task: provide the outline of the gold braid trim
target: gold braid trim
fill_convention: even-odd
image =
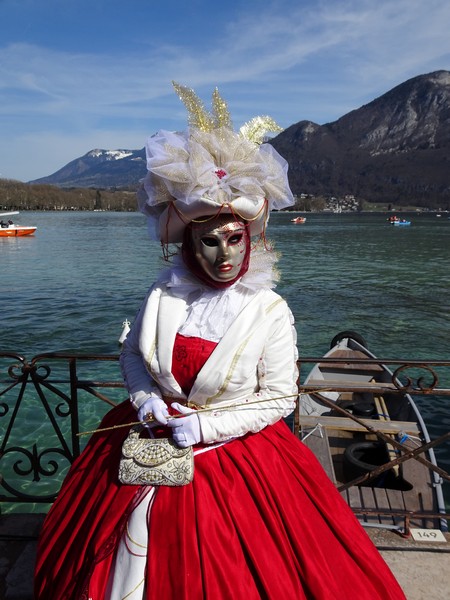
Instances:
[[[146,358],[145,362],[150,373],[152,377],[155,382],[160,388],[162,387],[159,381],[159,380],[151,366],[151,363],[156,350],[157,341],[157,337],[155,335],[155,339],[154,339],[147,358]]]
[[[126,600],[145,582],[145,578],[144,578],[128,593],[120,600]]]
[[[222,395],[228,386],[229,382],[234,371],[237,363],[241,356],[251,336],[249,334],[240,345],[237,351],[234,356],[229,369],[226,377],[222,385],[216,394],[208,398],[205,403],[205,406],[209,406],[212,402]]]
[[[268,211],[268,201],[265,199],[263,204],[256,214],[256,215],[250,218],[242,216],[233,206],[232,203],[223,203],[217,205],[217,212],[211,215],[201,219],[193,219],[187,218],[173,202],[170,205],[169,210],[173,210],[184,224],[186,225],[190,222],[199,223],[205,223],[216,219],[225,209],[229,209],[231,214],[240,219],[247,222],[251,222],[257,220],[264,211],[267,217]]]
[[[266,308],[266,312],[267,314],[271,312],[277,305],[284,302],[285,301],[281,298],[279,298]]]
[[[126,534],[129,540],[135,545],[139,547],[144,549],[148,549],[148,544],[144,545],[145,544],[141,544],[132,538],[131,534],[130,534],[128,521],[127,520],[126,529]]]
[[[237,363],[241,356],[251,336],[249,335],[240,345],[234,356],[229,369],[226,377],[222,385],[216,394],[208,398],[205,403],[205,407],[209,407],[211,403],[222,395],[228,386],[229,382],[234,371]],[[271,312],[276,306],[285,301],[281,298],[279,298],[266,308],[266,313]],[[221,407],[216,407],[219,409]]]

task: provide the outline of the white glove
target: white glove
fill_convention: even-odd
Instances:
[[[146,421],[146,416],[150,414],[154,417],[155,421],[160,424],[165,425],[168,423],[167,419],[169,415],[168,409],[166,403],[160,398],[156,396],[150,396],[140,407],[137,413],[138,420],[142,422]],[[147,426],[152,426],[155,422],[150,422]]]
[[[191,409],[184,406],[178,403],[174,403],[170,406],[180,413],[187,416],[183,417],[170,419],[167,424],[167,425],[173,429],[173,438],[179,447],[184,448],[194,445],[202,441],[202,437],[199,418],[197,413]]]

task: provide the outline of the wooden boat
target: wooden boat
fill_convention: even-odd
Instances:
[[[377,362],[356,362],[369,359],[376,361],[376,357],[369,351],[363,338],[354,332],[342,332],[332,340],[331,348],[324,356],[324,361],[314,365],[304,382],[299,399],[297,421],[301,438],[316,455],[344,498],[365,525],[406,531],[410,527],[447,530],[447,522],[436,515],[446,513],[442,489],[442,479],[432,468],[412,458],[383,470],[383,465],[430,441],[424,421],[411,396],[398,390],[400,383],[386,366]],[[419,455],[436,467],[433,448]]]
[[[290,222],[297,224],[304,224],[306,221],[306,217],[300,217],[300,216],[290,220],[292,221]]]
[[[3,221],[3,217],[15,215],[20,213],[17,211],[12,211],[14,212],[0,213],[0,237],[10,237],[25,236],[34,234],[37,228],[34,226],[27,226],[17,225],[13,223],[10,219],[7,221]]]

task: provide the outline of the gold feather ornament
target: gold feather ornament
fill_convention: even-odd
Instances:
[[[172,81],[172,84],[179,97],[185,106],[188,112],[188,122],[191,128],[206,132],[210,132],[221,127],[233,128],[230,116],[226,102],[222,99],[217,88],[215,88],[212,98],[212,112],[210,113],[206,110],[201,100],[196,93],[192,89]]]
[[[232,130],[233,126],[230,114],[228,108],[227,104],[221,97],[217,88],[217,86],[213,92],[212,99],[212,104],[215,128],[225,127]]]
[[[258,116],[245,123],[240,129],[240,133],[244,138],[253,142],[259,145],[263,143],[268,132],[282,132],[283,128],[276,123],[274,119],[269,116]]]

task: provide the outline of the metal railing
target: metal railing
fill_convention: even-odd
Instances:
[[[82,449],[88,436],[79,436],[80,432],[95,429],[104,413],[127,397],[118,364],[118,355],[84,355],[53,353],[37,355],[29,361],[16,353],[2,352],[0,357],[0,502],[6,506],[29,505],[31,511],[50,503],[55,499],[65,474]],[[409,393],[415,396],[450,396],[450,388],[439,384],[438,369],[450,369],[450,361],[437,361],[389,359],[352,359],[351,363],[365,365],[388,365],[395,368],[391,381],[385,383],[349,385],[345,383],[329,385],[305,384],[299,381],[299,392],[311,394],[333,391],[361,392],[401,394]],[[376,476],[379,472],[410,458],[424,462],[430,467],[429,461],[423,457],[423,453],[433,447],[448,441],[450,432],[446,432],[433,441],[425,441],[408,456],[403,455],[362,478],[341,486],[340,490]],[[319,362],[348,363],[349,359],[301,357],[299,364],[303,366]],[[434,464],[430,468],[444,480],[450,480],[448,473]],[[300,432],[298,410],[293,422],[294,432]],[[346,412],[346,416],[358,421],[357,417]],[[374,431],[381,439],[384,434]],[[389,443],[396,444],[390,436]],[[335,411],[337,406],[330,401]]]
[[[81,430],[95,428],[104,412],[127,397],[118,367],[118,355],[83,355],[52,353],[37,355],[29,362],[25,357],[12,353],[0,353],[0,502],[18,504],[45,504],[54,501],[65,473],[81,452],[84,440],[79,435]],[[111,396],[111,392],[120,390],[121,399],[115,400]],[[108,380],[104,378],[109,370],[118,379]],[[101,371],[105,374],[99,378],[95,377]],[[111,365],[115,368],[107,369],[104,365]]]

